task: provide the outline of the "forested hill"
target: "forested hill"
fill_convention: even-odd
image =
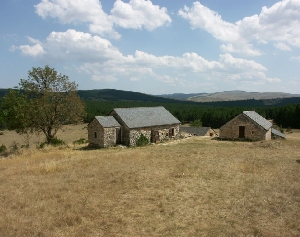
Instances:
[[[110,111],[114,108],[143,107],[148,106],[163,106],[169,111],[178,119],[183,123],[201,122],[203,126],[218,128],[240,113],[245,110],[254,110],[266,118],[273,119],[276,124],[286,128],[300,128],[300,124],[299,120],[300,114],[300,97],[290,98],[281,98],[265,100],[254,100],[254,99],[234,101],[208,102],[196,102],[164,98],[148,95],[141,93],[108,89],[103,90],[79,90],[78,93],[84,102],[86,107],[87,116],[83,120],[88,123],[96,116],[103,116],[108,115]],[[2,97],[10,90],[6,89],[0,89],[0,111],[2,110]],[[6,128],[6,124],[2,119],[0,114],[0,130]]]
[[[167,103],[177,103],[183,106],[186,104],[196,104],[201,106],[218,107],[246,107],[251,108],[275,106],[284,106],[290,104],[296,104],[300,103],[300,97],[284,98],[267,99],[261,100],[250,99],[246,100],[228,101],[204,102],[197,102],[181,100],[177,100],[173,99],[160,97],[137,92],[119,90],[111,89],[97,89],[93,90],[78,90],[78,93],[82,100],[89,101],[109,101],[138,102],[142,102]],[[7,92],[8,94],[9,89],[0,89],[0,100]]]
[[[129,101],[150,102],[163,102],[161,103],[169,102],[173,102],[177,101],[173,99],[164,98],[146,94],[138,92],[127,91],[111,89],[101,89],[97,90],[78,90],[78,93],[81,98],[81,99],[86,100],[113,101]]]

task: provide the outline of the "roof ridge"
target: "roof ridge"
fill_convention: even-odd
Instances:
[[[258,125],[262,127],[266,130],[268,130],[272,127],[272,123],[259,114],[255,111],[243,111],[244,116],[245,115],[253,121],[257,123]]]

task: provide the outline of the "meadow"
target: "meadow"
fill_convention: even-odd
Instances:
[[[67,127],[58,136],[70,145],[37,149],[37,144],[43,140],[42,136],[32,138],[30,148],[24,149],[19,148],[7,157],[0,158],[0,236],[50,236],[190,236],[300,236],[300,130],[287,134],[287,140],[278,140],[255,142],[221,141],[215,139],[196,137],[142,147],[130,148],[115,147],[117,148],[90,150],[86,148],[87,144],[75,145],[71,142],[87,137],[85,125]],[[0,137],[0,143],[8,147],[14,144],[20,147],[24,139],[12,131],[5,131]]]

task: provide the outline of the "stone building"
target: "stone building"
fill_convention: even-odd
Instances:
[[[275,137],[285,138],[285,135],[272,127],[272,123],[264,118],[260,115],[254,111],[244,111],[243,113],[237,116],[228,122],[220,128],[220,132],[219,137],[225,139],[233,139],[231,140],[243,139],[255,141],[264,140],[269,140]]]
[[[129,146],[135,146],[137,141],[140,137],[142,133],[150,142],[155,143],[175,138],[179,135],[179,129],[180,121],[174,117],[171,113],[161,106],[157,107],[149,107],[127,108],[117,108],[112,110],[109,114],[109,116],[96,116],[94,120],[88,125],[88,137],[90,143],[102,147],[106,147],[113,146],[117,144],[121,144]]]
[[[121,139],[121,125],[117,122],[113,116],[96,116],[93,120],[88,126],[88,139],[90,144],[93,145],[101,147],[110,147],[120,143]]]

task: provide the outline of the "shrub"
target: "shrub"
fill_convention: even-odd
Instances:
[[[87,142],[85,138],[81,138],[73,142],[74,146],[76,144],[80,144],[78,145],[82,144],[87,143]]]
[[[50,143],[44,142],[39,145],[39,148],[42,149],[43,149],[45,145],[49,145],[57,147],[56,146],[66,145],[65,141],[62,140],[57,138],[53,138],[55,139],[52,139]]]
[[[139,138],[136,142],[136,146],[144,146],[150,143],[149,142],[149,141],[147,137],[143,134],[141,134]]]
[[[65,141],[62,140],[57,138],[55,138],[51,140],[50,145],[55,146],[65,145],[66,144]]]
[[[202,127],[202,121],[199,119],[195,120],[191,123],[191,126],[196,127]]]
[[[0,130],[0,135],[4,135],[5,134],[1,131]]]
[[[15,153],[19,148],[16,142],[14,141],[11,147],[10,152],[11,153]]]
[[[0,147],[0,153],[5,152],[7,150],[6,146],[2,144]]]

